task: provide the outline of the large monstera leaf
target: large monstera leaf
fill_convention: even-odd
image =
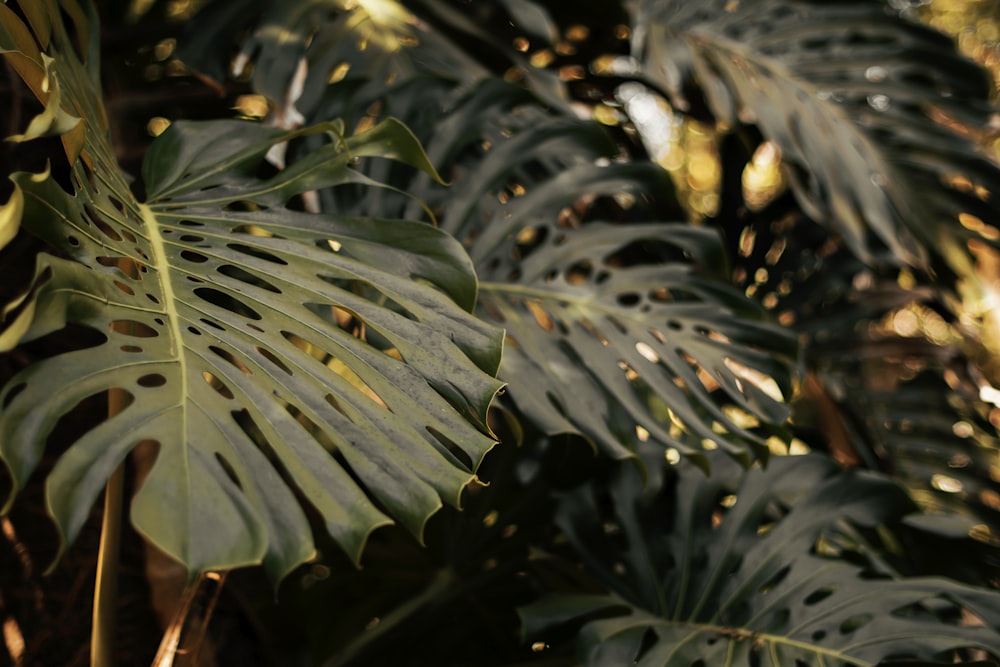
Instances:
[[[780,328],[762,320],[760,311],[724,284],[726,265],[717,233],[667,221],[679,215],[668,173],[649,163],[611,162],[617,149],[599,125],[543,111],[526,90],[491,81],[459,100],[428,141],[430,156],[453,166],[454,187],[435,193],[428,180],[428,202],[444,211],[440,225],[466,243],[481,280],[479,313],[506,329],[508,343],[501,372],[519,409],[548,434],[581,433],[614,458],[632,456],[639,440],[646,437],[700,459],[704,449],[718,447],[745,461],[767,453],[766,440],[785,420],[796,351],[794,340]]]
[[[395,158],[434,173],[415,138],[391,120],[349,138],[337,122],[293,132],[237,121],[175,124],[154,143],[143,166],[146,202],[136,200],[113,160],[95,91],[70,49],[53,4],[52,82],[62,82],[64,105],[81,113],[86,132],[82,158],[72,165],[73,193],[64,191],[49,174],[16,174],[16,199],[24,204],[20,223],[64,255],[40,255],[37,280],[22,312],[33,313],[22,343],[73,326],[81,341],[79,347],[35,362],[7,382],[0,394],[0,450],[18,488],[31,474],[56,423],[80,402],[112,391],[114,407],[107,419],[75,438],[47,478],[48,503],[66,541],[73,539],[110,473],[139,442],[157,445],[156,463],[132,503],[132,520],[138,529],[195,573],[261,562],[276,580],[314,553],[305,506],[313,508],[336,541],[356,560],[370,531],[394,519],[419,536],[427,519],[444,501],[456,505],[492,441],[484,416],[495,392],[502,334],[469,314],[476,297],[476,279],[461,245],[429,224],[309,213],[286,206],[302,192],[345,183],[370,183],[352,165],[368,156]],[[263,159],[272,146],[308,133],[324,135],[324,144],[284,170],[268,175]],[[27,32],[11,13],[3,23]]]
[[[569,620],[585,622],[577,638],[587,666],[633,664],[645,667],[690,667],[705,665],[845,665],[870,667],[887,658],[935,659],[959,647],[975,647],[1000,653],[1000,594],[938,578],[898,578],[881,563],[862,536],[863,530],[896,521],[911,511],[912,504],[898,486],[868,472],[844,472],[823,456],[775,458],[766,470],[740,471],[729,461],[715,460],[710,479],[686,464],[665,470],[656,467],[645,490],[635,471],[622,467],[607,487],[588,486],[562,499],[559,522],[577,553],[609,589],[608,595],[552,595],[522,610],[526,630],[532,637]],[[967,622],[976,616],[986,623]]]
[[[840,233],[856,255],[870,261],[888,247],[897,261],[920,266],[943,261],[961,275],[971,268],[964,242],[973,238],[990,244],[998,237],[989,222],[994,213],[990,202],[1000,193],[1000,173],[986,157],[977,155],[971,137],[988,124],[990,86],[982,69],[960,56],[949,38],[901,17],[882,2],[867,0],[845,2],[756,0],[691,2],[639,2],[635,21],[641,34],[633,45],[641,59],[643,72],[666,92],[677,109],[696,111],[704,101],[710,114],[730,127],[740,122],[757,124],[764,137],[779,147],[793,191],[806,213]]]

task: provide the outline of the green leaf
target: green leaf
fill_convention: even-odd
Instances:
[[[847,525],[870,527],[897,520],[913,508],[900,488],[871,473],[844,472],[824,457],[813,455],[773,459],[767,470],[740,471],[730,462],[715,456],[711,479],[686,463],[651,475],[646,490],[628,465],[615,471],[606,497],[598,485],[587,486],[563,499],[558,521],[581,558],[612,592],[605,596],[553,596],[521,610],[529,636],[573,619],[604,617],[586,622],[578,637],[585,664],[687,667],[694,664],[847,665],[871,667],[884,658],[905,656],[929,659],[960,647],[977,647],[1000,653],[1000,636],[995,623],[1000,606],[1000,594],[938,578],[891,578],[877,563],[857,564],[862,553],[845,551],[846,541],[839,537]],[[987,622],[981,628],[956,622],[964,609]]]
[[[65,543],[75,538],[112,469],[139,443],[156,443],[156,464],[133,500],[131,519],[139,531],[189,568],[191,574],[261,562],[276,581],[314,553],[305,507],[312,507],[335,540],[356,561],[371,530],[396,520],[417,536],[443,501],[455,505],[493,442],[485,414],[496,391],[502,335],[467,312],[476,299],[476,280],[462,247],[442,231],[418,222],[306,213],[286,206],[289,199],[315,188],[370,181],[351,166],[364,156],[389,157],[434,172],[413,135],[392,120],[350,138],[335,123],[289,132],[238,121],[175,123],[150,149],[143,171],[147,200],[141,204],[131,193],[97,121],[87,115],[85,158],[73,163],[73,193],[65,192],[48,174],[13,176],[25,203],[20,223],[69,259],[40,255],[34,291],[24,297],[34,316],[23,336],[8,328],[3,339],[34,340],[73,325],[82,335],[79,347],[35,362],[9,380],[0,393],[0,451],[18,489],[35,469],[54,425],[80,402],[113,392],[121,406],[86,432],[76,434],[46,480],[48,503]],[[276,144],[317,132],[327,143],[286,170],[261,177],[265,154]],[[70,51],[53,57],[56,74],[75,82],[63,95],[83,112],[97,113],[101,104]]]
[[[899,261],[922,267],[943,261],[961,276],[972,271],[964,241],[975,237],[991,244],[989,228],[983,236],[958,224],[960,214],[986,221],[993,216],[990,203],[1000,192],[1000,171],[976,151],[967,135],[986,125],[990,112],[990,87],[982,69],[958,54],[951,39],[891,13],[879,2],[785,2],[774,0],[713,1],[701,3],[642,2],[634,20],[645,38],[636,41],[646,75],[667,93],[676,109],[697,111],[701,95],[712,115],[730,128],[739,122],[757,124],[764,137],[778,146],[798,202],[809,215],[842,235],[854,254],[870,262],[886,246]],[[958,173],[974,185],[970,189],[953,180]]]
[[[718,236],[710,230],[660,221],[678,214],[668,173],[652,164],[609,162],[616,148],[600,125],[543,112],[525,103],[525,92],[495,82],[483,85],[457,103],[427,145],[432,157],[455,164],[452,188],[420,196],[444,212],[440,225],[466,243],[481,280],[479,313],[507,329],[507,346],[501,372],[519,409],[548,434],[581,433],[613,458],[632,457],[638,436],[637,425],[656,441],[697,457],[705,447],[721,447],[745,462],[768,455],[766,439],[785,422],[796,343],[783,329],[762,321],[760,311],[724,284],[726,268]]]

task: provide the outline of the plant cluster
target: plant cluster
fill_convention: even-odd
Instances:
[[[53,569],[104,500],[91,649],[95,666],[116,663],[118,550],[125,521],[146,544],[148,563],[174,563],[180,576],[149,580],[167,631],[156,664],[178,664],[715,666],[933,665],[1000,659],[1000,594],[996,590],[1000,489],[994,396],[963,301],[992,294],[985,268],[997,258],[1000,168],[977,148],[995,114],[988,77],[944,36],[911,20],[911,9],[875,0],[641,0],[584,7],[562,1],[210,0],[158,36],[179,68],[228,97],[267,101],[266,118],[207,117],[189,102],[150,145],[118,146],[129,119],[101,90],[115,74],[101,71],[101,22],[152,26],[183,3],[13,0],[0,5],[0,54],[43,108],[8,141],[47,148],[47,167],[12,172],[9,200],[0,209],[0,455],[9,474],[8,513],[19,492],[39,489],[59,537]],[[682,117],[707,124],[717,136],[719,190],[694,216],[671,175],[652,158],[665,122]],[[763,199],[748,190],[746,176],[766,155],[780,156],[781,182]],[[234,641],[221,626],[226,614],[244,622]],[[227,590],[241,602],[226,612],[215,607]]]

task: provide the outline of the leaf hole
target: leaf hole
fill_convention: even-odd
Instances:
[[[824,587],[811,593],[804,599],[804,603],[808,606],[816,604],[827,598],[835,592],[835,588],[831,587]]]
[[[134,280],[141,280],[141,271],[145,270],[141,264],[130,259],[120,256],[115,257],[107,256],[100,256],[94,259],[103,266],[117,269],[122,272],[125,276]]]
[[[129,295],[134,296],[136,292],[132,288],[125,284],[116,280],[112,282],[119,290]]]
[[[141,338],[151,338],[159,336],[159,332],[146,324],[135,320],[114,320],[109,325],[111,330],[121,334]]]
[[[190,227],[203,227],[204,223],[196,221],[190,220],[182,220],[179,224],[183,226]]]
[[[179,239],[182,242],[193,244],[197,243],[201,243],[205,241],[204,237],[192,234],[185,234],[179,237]]]
[[[133,345],[122,345],[119,349],[123,352],[131,353],[135,353],[142,352],[143,348]]]
[[[250,285],[264,289],[276,294],[281,294],[281,290],[269,282],[234,265],[227,264],[217,268],[217,272]]]
[[[283,266],[288,264],[286,261],[266,251],[243,244],[231,243],[226,246],[233,250],[256,258]]]
[[[78,238],[72,235],[67,235],[67,241],[71,246],[75,247],[79,247],[81,244]]]
[[[135,234],[128,230],[121,227],[118,232],[130,243],[137,243],[138,239]]]
[[[267,349],[256,345],[255,350],[273,364],[290,376],[293,374],[291,369],[285,364],[273,353]]]
[[[812,633],[811,638],[814,642],[819,642],[823,640],[827,636],[827,632],[821,629]]]
[[[224,327],[213,321],[201,317],[200,321],[204,324],[221,331],[225,332],[226,330]]]
[[[230,352],[217,346],[209,346],[209,349],[217,355],[227,361],[246,375],[249,376],[253,374],[248,367],[234,355]]]
[[[869,613],[863,613],[851,617],[842,622],[839,627],[840,634],[849,634],[854,632],[873,620],[874,616]]]
[[[228,400],[232,400],[235,396],[230,389],[215,375],[207,371],[203,371],[202,376],[206,383],[214,389],[218,393]]]
[[[146,293],[146,297],[153,303],[158,305],[160,302],[158,298],[154,295],[150,293]]]
[[[142,387],[149,388],[159,387],[165,385],[167,381],[165,376],[161,374],[156,373],[144,375],[137,379],[137,384]]]
[[[526,227],[519,232],[516,238],[516,245],[513,250],[514,258],[517,259],[526,257],[541,245],[548,238],[549,231],[546,226],[539,226],[537,227]]]
[[[539,327],[547,331],[553,331],[555,327],[553,320],[537,300],[532,299],[525,302],[525,305],[531,313]]]
[[[98,215],[91,206],[85,203],[83,207],[86,215],[102,234],[114,241],[119,242],[123,240],[121,235],[118,234],[115,229]]]
[[[343,416],[349,421],[353,423],[353,421],[350,416],[341,405],[339,401],[331,394],[327,394],[325,398],[328,404],[330,404],[337,412]]]
[[[213,288],[205,287],[201,287],[194,290],[194,294],[207,302],[241,316],[260,321],[262,319],[261,315],[241,301],[225,293]]]
[[[240,482],[235,470],[228,460],[219,453],[215,451],[214,455],[215,459],[231,482],[236,486],[241,489],[243,488]]]
[[[619,294],[616,299],[617,303],[622,306],[627,307],[635,306],[640,302],[641,298],[639,294],[634,292],[628,292],[623,294]]]
[[[208,261],[208,257],[206,255],[190,250],[185,250],[180,253],[181,258],[191,262],[198,263],[203,263]]]
[[[791,570],[791,565],[786,565],[773,575],[758,589],[760,593],[765,594],[771,591],[785,579]]]
[[[189,326],[188,325],[187,330],[194,335],[198,335],[198,336],[202,335],[200,330],[193,326]]]
[[[573,264],[567,271],[565,278],[566,282],[572,285],[581,285],[588,282],[594,271],[593,263],[588,260],[583,260]]]

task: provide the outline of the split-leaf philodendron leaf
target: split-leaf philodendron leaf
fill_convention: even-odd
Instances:
[[[61,84],[63,107],[73,109],[86,129],[81,158],[72,164],[73,193],[66,192],[49,174],[15,174],[15,196],[3,210],[3,227],[19,223],[61,253],[39,255],[36,282],[20,306],[11,303],[4,345],[35,340],[70,326],[82,334],[79,348],[37,360],[14,377],[0,391],[0,451],[18,489],[34,470],[55,424],[82,401],[113,392],[112,413],[85,433],[78,433],[47,478],[47,502],[66,542],[74,539],[109,474],[138,443],[156,443],[156,463],[132,502],[131,519],[140,532],[195,573],[261,562],[276,580],[314,553],[305,506],[311,506],[338,543],[356,560],[370,531],[394,519],[418,535],[442,501],[455,504],[493,442],[484,418],[496,390],[502,334],[469,314],[478,290],[470,262],[459,244],[427,223],[307,213],[285,205],[305,191],[348,183],[373,184],[352,167],[367,156],[391,158],[435,174],[414,137],[399,122],[387,121],[349,138],[337,121],[291,132],[240,121],[176,123],[152,145],[142,171],[147,201],[138,202],[114,161],[97,92],[71,47],[54,0],[45,4],[51,26],[49,85]],[[326,143],[280,172],[260,176],[269,148],[305,134],[323,135]],[[5,11],[1,23],[10,33],[30,34],[15,14]]]
[[[914,508],[899,486],[870,472],[844,471],[824,456],[774,458],[766,469],[740,470],[728,460],[714,456],[711,478],[686,463],[668,468],[653,464],[646,488],[634,470],[622,466],[607,488],[592,484],[565,495],[557,519],[579,556],[610,590],[606,595],[551,595],[521,610],[528,635],[542,638],[546,629],[574,620],[584,623],[577,638],[586,666],[693,667],[697,665],[837,666],[872,667],[886,658],[934,658],[954,648],[976,647],[1000,654],[1000,594],[940,578],[899,578],[866,552],[868,548],[853,527],[871,528],[898,520]]]
[[[444,210],[441,226],[466,244],[481,280],[479,313],[506,329],[508,341],[501,372],[519,409],[546,433],[581,433],[612,458],[633,456],[638,440],[647,437],[704,463],[703,450],[718,447],[745,463],[768,454],[767,436],[779,431],[785,419],[797,349],[787,331],[762,319],[762,312],[724,282],[726,263],[718,235],[712,230],[661,220],[674,220],[672,183],[666,171],[650,163],[612,161],[617,147],[597,123],[539,111],[526,91],[500,82],[487,82],[457,102],[428,143],[429,154],[450,164],[456,162],[453,187],[426,198]]]
[[[711,115],[730,127],[738,123],[754,124],[781,152],[786,174],[800,205],[809,215],[839,233],[856,255],[870,262],[887,247],[897,262],[920,266],[946,264],[960,276],[974,272],[964,243],[971,239],[994,246],[997,238],[992,204],[1000,190],[1000,172],[987,156],[977,154],[972,137],[989,123],[991,87],[983,70],[957,52],[951,38],[903,17],[884,3],[866,0],[781,2],[773,0],[707,0],[698,3],[681,0],[643,0],[633,4],[639,34],[633,44],[644,72],[681,110],[693,110],[703,99]]]

